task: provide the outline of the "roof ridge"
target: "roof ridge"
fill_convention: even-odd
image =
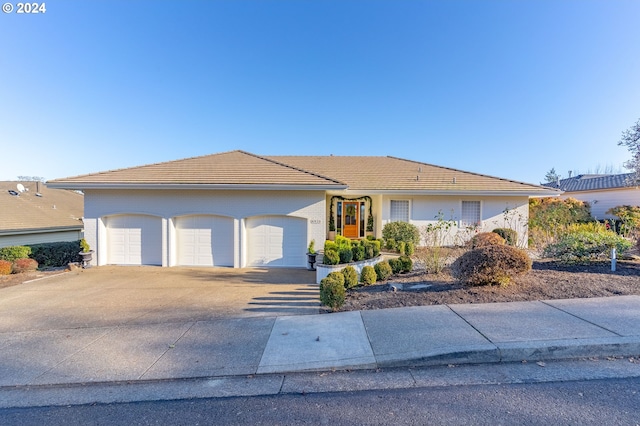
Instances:
[[[499,177],[480,173],[462,170],[449,167],[432,164],[414,160],[411,160],[393,156],[386,156],[389,158],[423,165],[452,171],[484,177],[501,180],[501,181],[542,188],[547,189],[549,188],[542,185],[538,185]]]
[[[293,170],[299,171],[307,174],[327,180],[331,182],[343,185],[348,185],[345,183],[337,180],[311,171],[300,168],[281,162],[274,160],[270,158],[247,152],[240,151],[248,155],[250,155],[263,160],[268,161],[274,164],[289,168]],[[308,157],[313,157],[312,155]]]

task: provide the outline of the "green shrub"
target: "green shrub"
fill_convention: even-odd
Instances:
[[[398,258],[392,258],[388,260],[388,262],[392,270],[393,275],[394,274],[400,274],[402,271],[403,264],[402,263]]]
[[[344,276],[340,273],[330,273],[329,275],[321,280],[319,288],[320,292],[320,300],[322,304],[329,307],[334,311],[338,310],[344,303],[346,295],[346,292],[344,284]],[[341,276],[342,280],[338,277]]]
[[[414,225],[407,222],[399,221],[386,223],[382,231],[383,238],[386,240],[393,239],[397,242],[402,241],[406,243],[411,242],[417,245],[420,241],[420,234],[418,228]]]
[[[333,250],[338,251],[338,247],[336,243],[335,242],[330,240],[326,240],[324,246],[324,252],[326,252],[330,250]]]
[[[518,242],[518,234],[515,230],[508,228],[495,228],[492,232],[497,234],[505,240],[506,244],[513,246],[517,246]]]
[[[84,238],[82,239],[81,239],[79,244],[80,246],[80,248],[83,253],[86,253],[90,251],[90,246]]]
[[[0,248],[0,260],[5,260],[11,262],[13,262],[18,259],[24,258],[28,258],[31,253],[31,248],[27,246],[10,246],[8,247]]]
[[[496,233],[492,232],[484,232],[475,235],[471,240],[471,245],[472,249],[484,247],[490,245],[504,245],[506,240]]]
[[[405,254],[409,256],[412,256],[414,253],[415,255],[415,244],[411,243],[413,242],[407,242],[406,245]]]
[[[529,201],[529,218],[528,227],[530,244],[539,247],[555,241],[558,236],[563,233],[565,228],[571,224],[589,222],[593,221],[589,204],[572,198],[562,199],[555,197],[547,197],[543,198],[531,198]]]
[[[365,247],[362,245],[357,245],[352,248],[353,258],[354,261],[360,261],[365,259]]]
[[[0,260],[0,275],[8,275],[12,273],[12,262],[4,260]]]
[[[375,257],[379,255],[381,251],[381,245],[382,241],[377,239],[376,240],[372,240],[369,244],[373,246],[373,256],[371,257]]]
[[[385,248],[388,250],[395,250],[397,246],[395,239],[391,238],[386,238],[385,241]]]
[[[452,273],[455,278],[468,285],[474,286],[487,285],[508,285],[515,276],[523,274],[530,270],[532,264],[531,260],[525,251],[515,247],[506,245],[491,245],[471,250],[462,255],[452,264]]]
[[[611,231],[599,232],[594,232],[580,231],[562,235],[557,242],[547,245],[544,250],[543,255],[546,257],[556,258],[562,261],[569,262],[581,262],[601,258],[608,258],[612,247],[615,247],[618,253],[623,253],[633,246],[631,242]]]
[[[38,270],[38,263],[34,259],[26,258],[22,258],[14,261],[12,267],[13,273],[21,273]]]
[[[401,271],[402,273],[406,273],[410,272],[413,268],[413,262],[411,258],[407,256],[400,256],[398,259],[400,263]]]
[[[377,276],[375,270],[372,266],[364,266],[362,269],[361,273],[360,280],[364,285],[370,285],[375,283],[377,278]]]
[[[351,247],[341,247],[339,250],[339,257],[340,263],[349,263],[352,261],[353,257],[353,253]]]
[[[377,245],[376,242],[367,240],[363,242],[364,255],[364,259],[370,259],[376,256],[376,249]]]
[[[323,263],[326,265],[335,265],[339,264],[340,260],[340,258],[339,254],[336,250],[332,249],[325,251],[323,257]]]
[[[344,286],[348,289],[357,286],[358,282],[358,275],[355,269],[351,266],[346,266],[348,267],[343,268],[341,272],[344,278]]]
[[[339,249],[342,248],[351,248],[351,241],[349,238],[339,235],[338,234],[335,238],[335,243]]]
[[[79,241],[71,241],[68,242],[42,243],[44,244],[31,245],[31,254],[29,257],[37,261],[40,267],[59,267],[66,266],[70,263],[79,261],[79,254],[80,248]]]
[[[388,262],[387,261],[383,261],[378,263],[374,266],[375,273],[376,272],[378,282],[379,281],[384,281],[389,278],[392,274],[392,269]]]
[[[620,221],[620,231],[623,236],[629,236],[640,231],[640,206],[635,206],[624,205],[611,208],[605,213],[618,217]]]
[[[397,244],[397,250],[401,256],[406,254],[406,242],[402,241],[399,241]]]

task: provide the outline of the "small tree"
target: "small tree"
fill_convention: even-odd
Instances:
[[[560,175],[556,173],[555,168],[552,168],[546,173],[545,178],[545,182],[541,182],[544,183],[549,183],[556,182],[560,179]]]
[[[630,159],[624,163],[624,167],[632,171],[633,177],[629,183],[627,184],[632,185],[640,183],[640,118],[638,121],[628,129],[622,132],[621,138],[618,142],[618,146],[625,146],[629,151],[631,155],[631,159]]]

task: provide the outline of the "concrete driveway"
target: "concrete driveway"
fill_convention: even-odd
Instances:
[[[317,314],[320,308],[318,287],[315,283],[315,273],[300,269],[257,269],[128,267],[106,266],[70,272],[0,290],[0,333],[21,331],[92,327],[105,327],[127,324],[142,324],[207,320],[222,318]]]

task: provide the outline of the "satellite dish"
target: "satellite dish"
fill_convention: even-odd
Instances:
[[[23,184],[19,183],[18,182],[17,187],[18,191],[21,193],[25,191],[25,188]]]

